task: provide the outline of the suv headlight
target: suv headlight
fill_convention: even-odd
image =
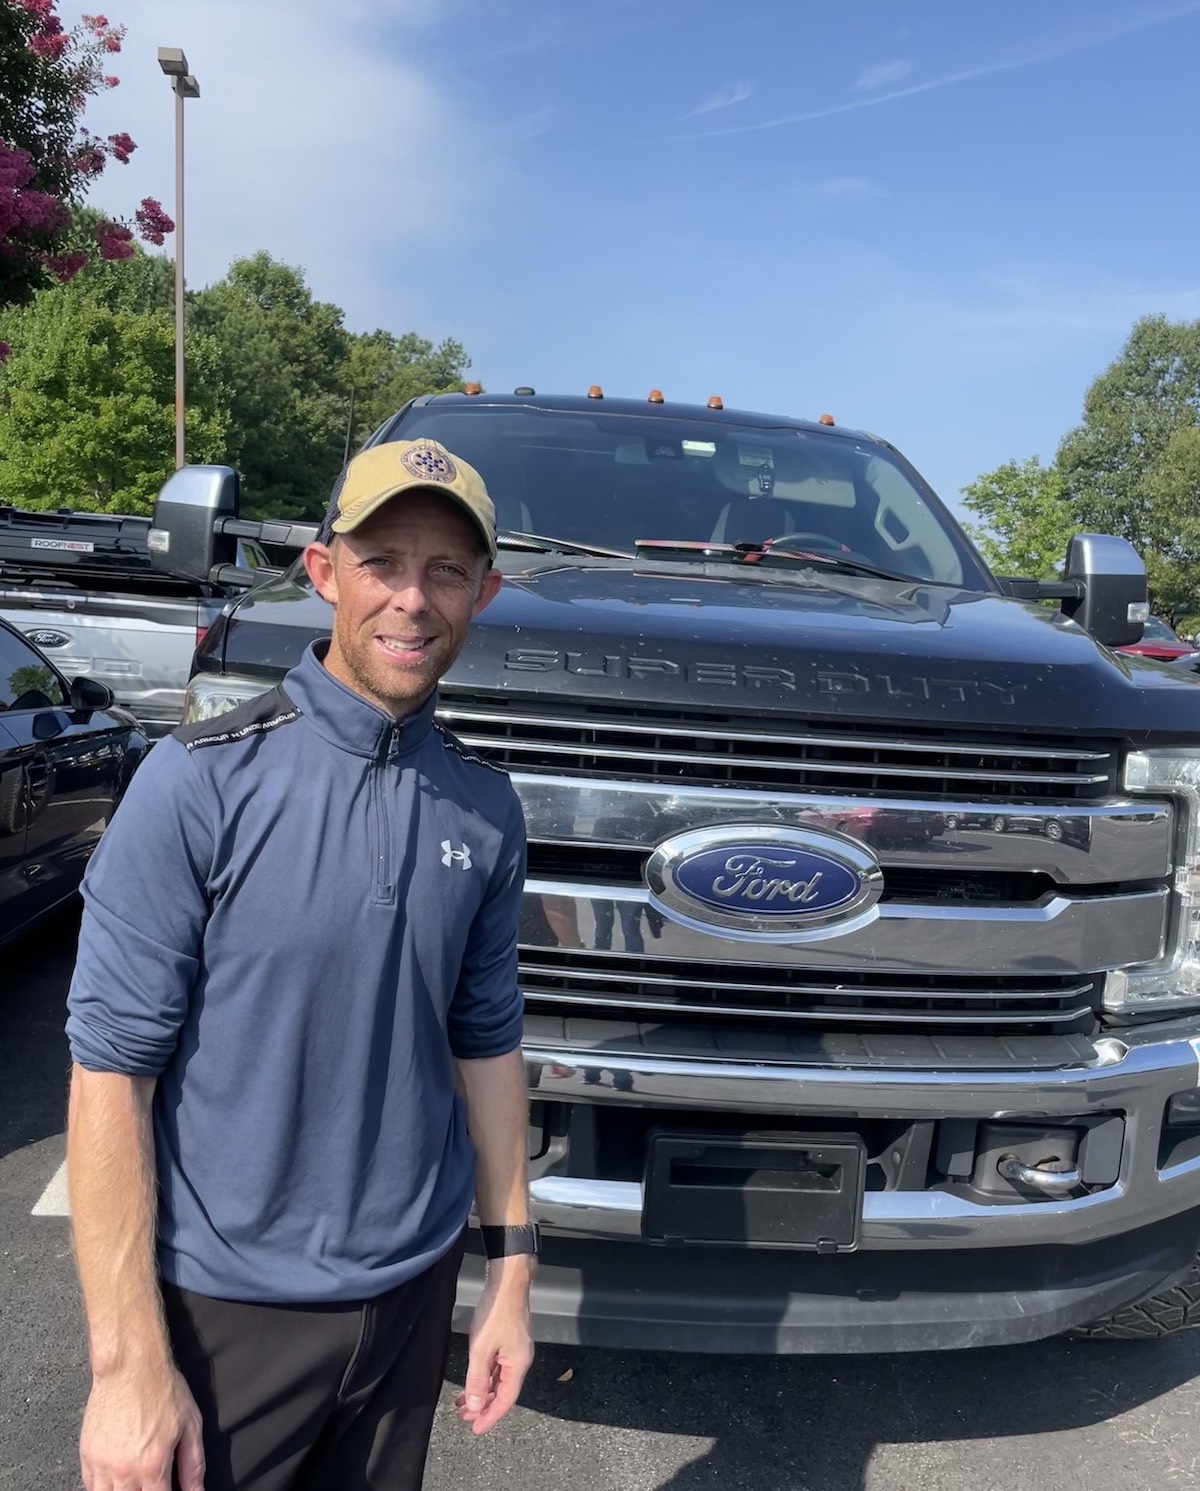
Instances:
[[[1123,785],[1131,793],[1173,798],[1176,811],[1173,892],[1166,959],[1158,963],[1112,972],[1106,980],[1105,1007],[1115,1012],[1135,1013],[1200,1001],[1200,751],[1177,749],[1155,749],[1132,753],[1126,760]]]
[[[263,694],[274,686],[271,682],[234,675],[197,674],[190,682],[184,697],[183,723],[188,724],[217,718],[242,704]]]

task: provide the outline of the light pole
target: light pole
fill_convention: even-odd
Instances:
[[[184,181],[184,100],[200,98],[200,89],[196,78],[190,74],[185,53],[178,48],[158,48],[158,60],[162,71],[171,81],[176,97],[175,122],[175,175],[176,193],[175,216],[176,239],[175,246],[175,450],[176,469],[182,468],[186,463],[185,418],[184,214],[185,206]]]

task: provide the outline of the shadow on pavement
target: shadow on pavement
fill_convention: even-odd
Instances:
[[[65,1130],[69,1055],[63,1028],[66,1020],[66,993],[74,963],[79,926],[79,904],[54,915],[29,934],[0,950],[0,1117],[0,1157]]]
[[[863,1491],[876,1445],[918,1445],[1052,1433],[1095,1426],[1163,1396],[1200,1374],[1200,1333],[1161,1342],[1110,1344],[1053,1340],[1030,1346],[909,1355],[756,1357],[608,1351],[589,1347],[542,1346],[521,1399],[524,1408],[569,1422],[714,1440],[706,1452],[659,1484],[658,1491],[699,1491],[713,1487],[803,1486],[806,1491]],[[460,1387],[466,1370],[465,1343],[456,1336],[447,1375]],[[565,1384],[557,1380],[570,1368],[573,1377]]]

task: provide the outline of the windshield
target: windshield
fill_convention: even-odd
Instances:
[[[1182,645],[1179,637],[1167,624],[1160,619],[1152,617],[1144,624],[1142,641],[1159,642]]]
[[[579,544],[631,551],[641,539],[741,544],[788,538],[788,547],[860,560],[883,571],[930,582],[985,589],[985,575],[929,490],[919,488],[909,468],[873,442],[830,433],[614,414],[561,412],[509,407],[456,408],[436,405],[412,409],[391,432],[395,438],[433,438],[477,468],[489,486],[501,530],[558,537]]]

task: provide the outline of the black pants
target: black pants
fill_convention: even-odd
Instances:
[[[216,1300],[163,1284],[164,1307],[176,1361],[193,1394],[204,1423],[205,1491],[415,1491],[421,1486],[432,1423],[446,1367],[452,1310],[463,1247],[462,1239],[431,1270],[389,1293],[363,1303],[309,1306],[262,1305]]]

